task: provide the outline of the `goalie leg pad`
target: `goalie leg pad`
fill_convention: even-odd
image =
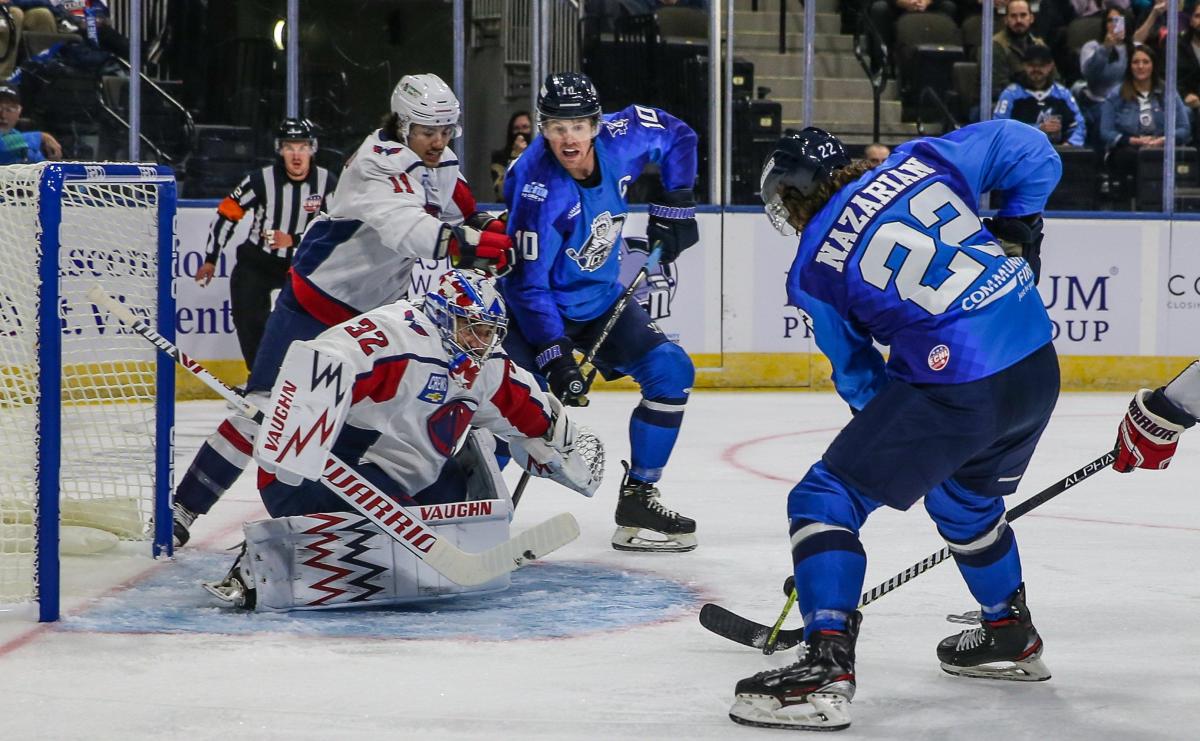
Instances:
[[[397,604],[504,590],[511,584],[508,573],[476,587],[463,587],[444,578],[357,513],[326,513],[258,521],[244,525],[248,557],[257,592],[257,610],[275,612]],[[467,552],[481,552],[509,539],[509,502],[495,499],[418,507],[418,515],[442,536]]]

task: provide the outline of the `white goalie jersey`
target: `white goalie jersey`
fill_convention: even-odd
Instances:
[[[341,175],[330,212],[317,218],[306,232],[294,258],[291,281],[297,300],[314,316],[330,325],[407,296],[413,264],[420,259],[437,259],[442,224],[458,225],[477,211],[476,201],[459,170],[457,156],[447,147],[437,167],[427,167],[406,145],[387,138],[378,129],[364,140]]]
[[[293,343],[282,366],[254,450],[259,466],[282,482],[295,485],[303,479],[320,479],[328,451],[341,431],[352,427],[358,440],[371,440],[360,460],[376,464],[412,496],[432,484],[470,426],[481,427],[504,439],[551,438],[552,404],[528,373],[499,353],[485,361],[468,389],[450,379],[447,356],[438,330],[420,307],[403,300],[366,313],[328,330],[314,340]]]

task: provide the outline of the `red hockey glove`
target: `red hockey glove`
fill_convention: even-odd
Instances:
[[[511,239],[505,234],[496,232],[490,229],[483,231],[466,225],[455,227],[443,224],[436,258],[449,257],[454,268],[483,270],[500,277],[510,271],[516,258]]]
[[[1134,468],[1157,469],[1167,468],[1175,452],[1180,434],[1195,422],[1167,400],[1160,390],[1154,392],[1143,388],[1134,395],[1127,412],[1119,427],[1116,444],[1118,452],[1112,468],[1119,472],[1131,472]]]

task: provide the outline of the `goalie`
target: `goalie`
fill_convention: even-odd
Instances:
[[[601,442],[588,431],[575,426],[557,400],[541,391],[530,375],[497,351],[508,327],[504,304],[489,277],[475,271],[453,270],[443,275],[421,306],[403,300],[366,313],[328,329],[313,340],[293,343],[283,362],[254,447],[260,494],[272,520],[246,524],[246,547],[223,581],[204,585],[213,594],[234,605],[269,610],[309,609],[367,603],[384,604],[506,588],[508,575],[476,587],[465,588],[447,581],[350,508],[321,481],[330,451],[355,467],[357,473],[405,506],[416,509],[424,520],[465,551],[480,552],[508,538],[510,500],[491,451],[492,434],[508,440],[517,464],[590,497],[601,482],[604,460]],[[472,434],[471,425],[488,431]]]

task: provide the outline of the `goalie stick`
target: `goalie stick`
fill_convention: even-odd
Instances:
[[[705,604],[699,614],[700,623],[711,632],[743,645],[759,649],[765,654],[771,654],[776,650],[794,647],[803,641],[803,629],[782,629],[782,624],[796,596],[795,590],[790,588],[790,577],[784,589],[790,599],[773,627],[760,624],[713,603]],[[1006,521],[1011,522],[1112,464],[1116,456],[1116,451],[1110,451],[1101,456],[1009,510],[1006,514]],[[863,594],[857,607],[862,608],[949,558],[951,554],[947,546],[934,553]]]
[[[619,317],[639,285],[658,264],[661,258],[662,248],[659,244],[649,254],[645,264],[634,278],[615,304],[614,309],[591,348],[582,361],[581,367],[590,364],[607,338]],[[524,471],[512,496],[512,505],[515,510],[532,475],[528,471]],[[584,395],[588,391],[593,383],[598,370],[592,365],[585,380]],[[631,238],[627,242],[638,241]]]
[[[425,563],[453,582],[463,586],[477,586],[510,572],[575,540],[580,532],[577,521],[569,512],[557,515],[482,553],[466,553],[428,526],[412,511],[389,497],[331,453],[328,459],[321,479],[326,487]],[[89,290],[88,297],[95,305],[105,307],[124,324],[176,361],[237,408],[261,421],[262,415],[252,404],[136,316],[128,307],[113,298],[98,285]]]

